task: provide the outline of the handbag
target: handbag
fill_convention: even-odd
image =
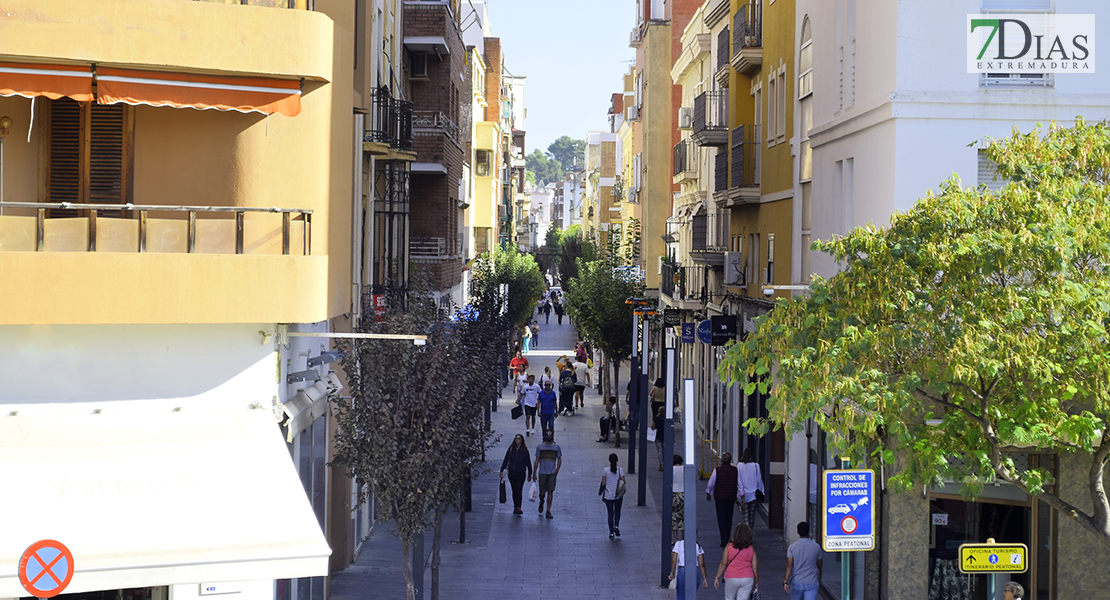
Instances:
[[[504,505],[507,501],[507,494],[505,480],[501,480],[499,488],[499,502]]]
[[[647,442],[655,442],[657,439],[657,430],[649,427],[647,431]]]
[[[759,591],[758,588],[753,588],[750,598],[750,600],[761,600],[761,596]]]
[[[618,482],[617,488],[615,493],[615,497],[619,499],[623,497],[626,493],[626,485],[624,480]]]
[[[523,407],[519,405],[515,405],[511,410],[511,417],[514,421],[519,418],[523,415],[524,411]]]
[[[761,503],[764,501],[765,497],[764,493],[761,490],[757,489],[755,491],[755,501],[759,503]]]

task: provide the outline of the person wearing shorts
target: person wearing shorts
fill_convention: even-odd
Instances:
[[[541,431],[553,430],[554,426],[554,422],[557,415],[557,409],[558,399],[556,394],[552,388],[552,383],[549,378],[543,385],[543,390],[538,394]]]
[[[535,424],[538,402],[538,397],[541,390],[539,386],[535,384],[535,376],[529,374],[525,383],[521,388],[518,394],[517,402],[524,407],[525,415],[526,435],[530,435],[535,429]]]
[[[540,498],[539,505],[539,512],[543,514],[546,500],[546,518],[550,519],[554,518],[551,511],[554,490],[558,473],[561,468],[562,458],[561,448],[554,441],[554,432],[551,428],[543,431],[543,441],[536,446],[536,457],[533,472],[537,474],[539,494]]]

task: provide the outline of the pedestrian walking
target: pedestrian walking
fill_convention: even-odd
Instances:
[[[720,582],[724,582],[724,600],[748,600],[754,590],[758,590],[758,559],[754,547],[754,531],[745,523],[738,523],[732,533],[732,537],[723,554],[714,581],[714,589],[720,589]]]
[[[531,341],[534,348],[538,348],[538,336],[540,332],[540,329],[538,325],[538,320],[534,320],[531,329]]]
[[[575,382],[573,403],[571,408],[584,407],[584,391],[588,385],[591,385],[590,380],[590,374],[587,364],[581,360],[577,360],[572,364],[575,374]]]
[[[546,493],[546,518],[553,519],[551,509],[553,501],[553,495],[556,485],[557,476],[562,464],[562,452],[560,446],[554,442],[554,429],[546,429],[543,435],[543,442],[537,445],[535,462],[533,470],[537,477],[540,497],[539,506],[539,512],[544,513]]]
[[[797,532],[800,539],[789,547],[787,553],[787,564],[784,579],[784,588],[790,595],[791,600],[817,600],[820,576],[823,561],[820,548],[809,536],[809,524],[804,521],[797,524]]]
[[[658,469],[662,472],[664,467],[663,463],[664,441],[663,431],[665,424],[664,407],[660,407],[656,412],[649,427],[656,432],[654,444],[657,451],[657,456],[659,464]],[[615,397],[611,399],[615,404]]]
[[[554,310],[557,316],[557,321],[560,326],[562,324],[562,320],[564,313],[564,308],[562,303],[557,299],[554,302]]]
[[[532,331],[530,326],[525,325],[524,330],[522,336],[522,348],[523,354],[528,354],[530,350],[531,343],[532,337]]]
[[[617,453],[610,453],[609,458],[609,467],[603,469],[599,492],[606,507],[608,520],[609,534],[609,540],[620,536],[620,523],[622,506],[626,488],[625,475],[623,468],[617,466],[619,459]]]
[[[525,414],[526,436],[534,432],[538,402],[538,396],[542,390],[535,383],[535,379],[534,375],[527,375],[527,382],[523,385],[518,393],[517,404],[523,406]]]
[[[543,307],[542,309],[545,316],[545,324],[550,324],[550,317],[552,310],[552,306],[550,300],[545,299],[543,303]]]
[[[541,431],[554,430],[554,422],[557,415],[557,397],[553,389],[553,385],[549,378],[544,384],[543,389],[538,395]]]
[[[524,372],[529,368],[529,361],[522,356],[522,352],[518,351],[515,356],[510,362],[509,364],[514,382],[514,392],[518,391],[516,384],[519,375]]]
[[[742,454],[740,463],[738,467],[740,481],[744,490],[743,502],[741,508],[742,517],[747,524],[754,529],[757,504],[762,501],[765,493],[764,484],[762,478],[760,465],[754,461],[753,453],[750,448],[746,448]]]
[[[744,488],[739,479],[738,469],[731,464],[732,458],[731,454],[727,452],[722,454],[719,466],[715,468],[709,479],[706,490],[707,500],[715,502],[717,520],[720,536],[720,544],[721,548],[725,548],[731,535],[734,510],[734,505],[742,502],[744,495]]]
[[[560,412],[564,415],[570,415],[573,411],[573,404],[576,387],[577,378],[572,363],[567,361],[560,372],[559,383],[560,381]]]
[[[676,581],[677,600],[684,600],[685,596],[685,570],[684,541],[680,539],[674,545],[672,549],[672,559],[671,570],[669,578]],[[697,566],[695,570],[697,584],[704,588],[708,588],[708,583],[704,561],[704,550],[699,544],[695,543],[696,551],[696,560]]]
[[[526,479],[530,482],[533,478],[532,461],[524,437],[517,433],[512,443],[507,450],[500,469],[502,478],[507,474],[511,486],[514,506],[513,515],[522,515],[523,486]]]
[[[550,383],[554,386],[554,382],[551,371],[550,366],[544,366],[544,370],[537,381],[537,384],[543,388],[546,384]]]
[[[681,539],[684,526],[684,474],[683,459],[682,455],[674,454],[672,462],[673,475],[672,480],[672,530],[673,538],[676,542]]]
[[[650,414],[653,415],[657,414],[659,410],[665,406],[665,396],[666,392],[665,385],[665,378],[659,377],[655,382],[653,386],[649,391],[648,395],[650,404]]]
[[[1021,600],[1024,596],[1024,589],[1022,585],[1011,580],[1004,585],[1004,600]]]
[[[583,340],[579,339],[576,344],[575,356],[578,362],[586,363],[588,356]]]

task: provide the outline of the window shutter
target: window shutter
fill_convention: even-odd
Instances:
[[[48,201],[53,203],[62,202],[80,202],[81,158],[81,118],[82,108],[79,103],[68,98],[61,98],[51,102],[49,144]],[[51,217],[76,217],[76,210],[51,209]]]
[[[91,108],[89,128],[90,151],[89,155],[88,198],[89,203],[123,203],[124,154],[124,104],[106,105],[93,104]]]
[[[998,173],[997,166],[987,155],[985,150],[979,149],[978,154],[977,184],[986,186],[988,190],[994,193],[999,193],[1008,181],[1000,177]]]

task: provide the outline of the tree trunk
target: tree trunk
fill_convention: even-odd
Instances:
[[[608,363],[608,356],[603,352],[599,352],[599,367],[600,391],[603,403],[607,404],[607,400],[611,393],[612,387],[606,367]]]
[[[612,366],[613,370],[613,384],[616,389],[613,395],[617,397],[617,403],[612,417],[616,419],[616,423],[610,425],[610,431],[616,433],[615,446],[620,449],[621,437],[620,433],[621,429],[620,416],[623,412],[621,408],[623,400],[620,396],[619,391],[619,382],[620,360],[613,360]]]
[[[431,581],[430,600],[438,600],[439,582],[439,573],[441,542],[443,531],[443,524],[446,511],[446,507],[437,506],[435,510],[434,525],[434,535],[431,562]]]
[[[401,540],[402,566],[402,571],[405,583],[407,600],[415,600],[415,589],[413,581],[413,574],[411,561],[412,555],[412,547],[411,540],[402,535]]]

